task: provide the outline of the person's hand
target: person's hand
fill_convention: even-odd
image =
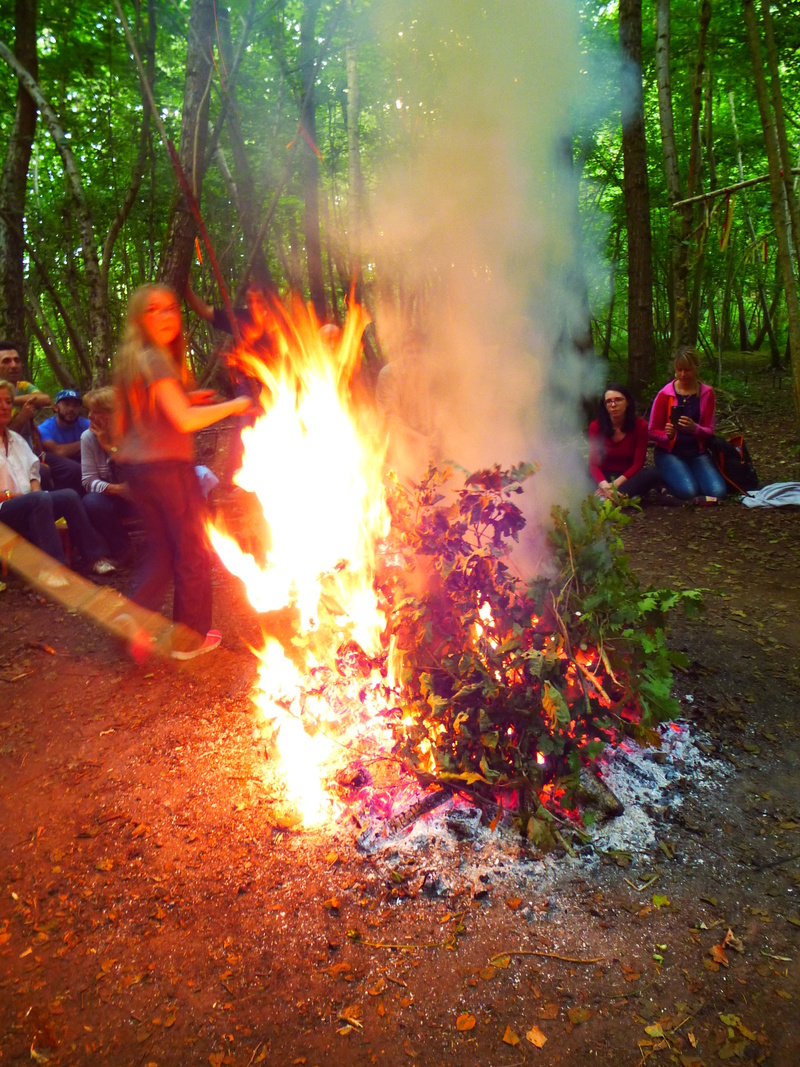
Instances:
[[[665,426],[665,432],[667,439],[672,440],[675,436],[677,431],[675,425],[670,421],[668,421]]]
[[[679,427],[684,430],[693,433],[695,433],[697,429],[697,425],[694,420],[687,416],[682,416],[679,420]]]

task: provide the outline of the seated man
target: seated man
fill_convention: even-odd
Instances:
[[[38,390],[33,383],[21,380],[22,370],[22,361],[14,342],[0,340],[0,380],[8,381],[14,386],[15,392],[12,418],[8,428],[21,435],[37,453],[41,451],[39,439],[35,436],[34,418],[37,411],[50,406],[51,400],[48,395]]]
[[[52,472],[55,489],[70,488],[82,495],[83,491],[81,473],[81,436],[89,427],[89,420],[80,415],[82,404],[81,396],[76,390],[64,389],[57,394],[54,405],[55,415],[42,422],[38,427],[43,449]]]
[[[14,530],[57,561],[64,563],[64,553],[55,525],[55,520],[62,517],[66,520],[71,539],[84,562],[97,575],[108,574],[116,568],[103,557],[102,543],[92,527],[78,495],[70,489],[42,492],[39,477],[39,461],[21,436],[8,428],[11,418],[15,387],[11,382],[0,380],[0,521]],[[66,579],[59,574],[43,571],[39,579],[54,588],[66,585]]]

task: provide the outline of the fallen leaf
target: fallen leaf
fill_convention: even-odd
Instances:
[[[526,1039],[536,1047],[541,1049],[547,1041],[546,1035],[534,1024],[526,1034]]]
[[[775,991],[776,995],[783,999],[788,1000],[793,1000],[792,994],[791,994],[784,990],[776,988]]]
[[[662,895],[654,894],[652,897],[652,902],[653,906],[659,909],[663,907],[671,906],[671,903],[667,897]]]
[[[338,910],[340,906],[339,900],[335,896],[323,902],[323,908],[330,910]]]
[[[726,935],[722,943],[723,947],[729,947],[740,953],[744,953],[744,945],[742,941],[734,935],[732,929],[728,928]]]
[[[621,963],[624,979],[629,982],[638,981],[641,977],[641,973],[627,966],[623,963]]]
[[[147,825],[142,823],[136,826],[132,832],[131,835],[132,838],[137,838],[144,834],[148,828]]]
[[[510,955],[499,955],[501,956],[494,957],[492,961],[493,966],[499,969],[507,969],[510,965],[511,959]]]
[[[475,1026],[476,1020],[474,1016],[466,1012],[465,1014],[459,1015],[456,1021],[456,1026],[457,1030],[463,1032],[472,1030]]]
[[[104,858],[95,862],[95,870],[103,872],[109,872],[113,869],[114,863],[111,858]]]
[[[339,1014],[338,1018],[352,1027],[362,1029],[362,1024],[360,1020],[362,1012],[361,1005],[353,1004],[344,1008]]]
[[[410,1039],[406,1038],[403,1042],[403,1048],[406,1055],[410,1057],[417,1057],[417,1051],[412,1047]]]
[[[496,976],[497,972],[496,968],[492,966],[488,966],[482,969],[481,969],[479,973],[481,978],[486,981],[488,981],[492,979]]]
[[[645,1031],[651,1038],[664,1039],[664,1032],[661,1024],[655,1024],[645,1027]]]
[[[708,954],[714,962],[725,967],[729,967],[729,961],[723,949],[722,945],[714,945],[708,950]]]
[[[800,927],[800,918],[788,917],[788,922],[795,926]]]
[[[368,988],[368,994],[372,996],[377,996],[383,993],[387,987],[385,979],[382,976],[372,988]]]
[[[325,855],[325,862],[330,866],[334,865],[339,859],[339,855],[336,851],[332,851]]]
[[[589,1020],[591,1017],[591,1012],[585,1008],[576,1006],[568,1009],[567,1014],[570,1022],[574,1025],[578,1025]]]
[[[717,1054],[720,1059],[724,1061],[734,1058],[742,1059],[746,1050],[746,1041],[744,1040],[734,1042],[728,1039],[725,1043],[719,1050]]]
[[[520,1044],[520,1039],[508,1025],[502,1039],[504,1043],[515,1047]]]
[[[545,1020],[554,1020],[558,1018],[559,1010],[559,1005],[555,1003],[548,1003],[543,1006],[539,1014],[540,1019]]]
[[[331,977],[336,977],[347,972],[351,969],[349,963],[345,962],[340,962],[333,965],[325,970]]]
[[[516,911],[520,906],[522,902],[520,898],[512,898],[505,901],[506,905],[513,911]]]

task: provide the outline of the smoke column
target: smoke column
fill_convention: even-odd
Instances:
[[[526,495],[529,520],[546,517],[553,502],[575,504],[589,489],[580,446],[580,399],[597,386],[595,358],[580,355],[573,341],[587,330],[577,218],[577,179],[571,172],[570,148],[579,84],[578,15],[572,0],[509,0],[489,6],[464,0],[430,0],[426,3],[388,0],[378,4],[377,43],[395,75],[399,134],[386,167],[375,182],[370,210],[374,232],[367,238],[379,270],[389,262],[412,291],[426,291],[424,327],[428,338],[430,383],[444,455],[469,469],[536,459],[543,466]],[[399,314],[395,308],[378,307],[376,323],[383,347],[390,353],[415,309],[406,307]]]

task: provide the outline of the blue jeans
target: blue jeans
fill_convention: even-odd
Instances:
[[[83,506],[94,528],[107,544],[110,556],[118,559],[124,556],[130,548],[130,537],[122,521],[129,517],[135,517],[135,511],[130,501],[123,497],[106,493],[88,492],[83,498]]]
[[[698,496],[712,496],[718,498],[724,497],[726,492],[725,481],[707,452],[701,452],[698,456],[687,459],[672,454],[656,447],[654,454],[654,462],[668,490],[675,496],[684,500],[691,500]]]
[[[134,579],[133,600],[142,606],[160,612],[170,583],[174,582],[173,618],[204,636],[211,629],[212,601],[211,558],[204,529],[204,521],[207,511],[193,462],[165,460],[155,462],[120,466],[121,478],[129,485],[144,528],[146,545],[139,559]]]
[[[39,491],[25,494],[4,502],[0,510],[0,520],[57,561],[64,563],[64,555],[60,539],[55,526],[55,520],[63,517],[66,521],[71,542],[86,564],[92,564],[103,556],[103,544],[89,521],[82,503],[76,492],[70,489]]]

